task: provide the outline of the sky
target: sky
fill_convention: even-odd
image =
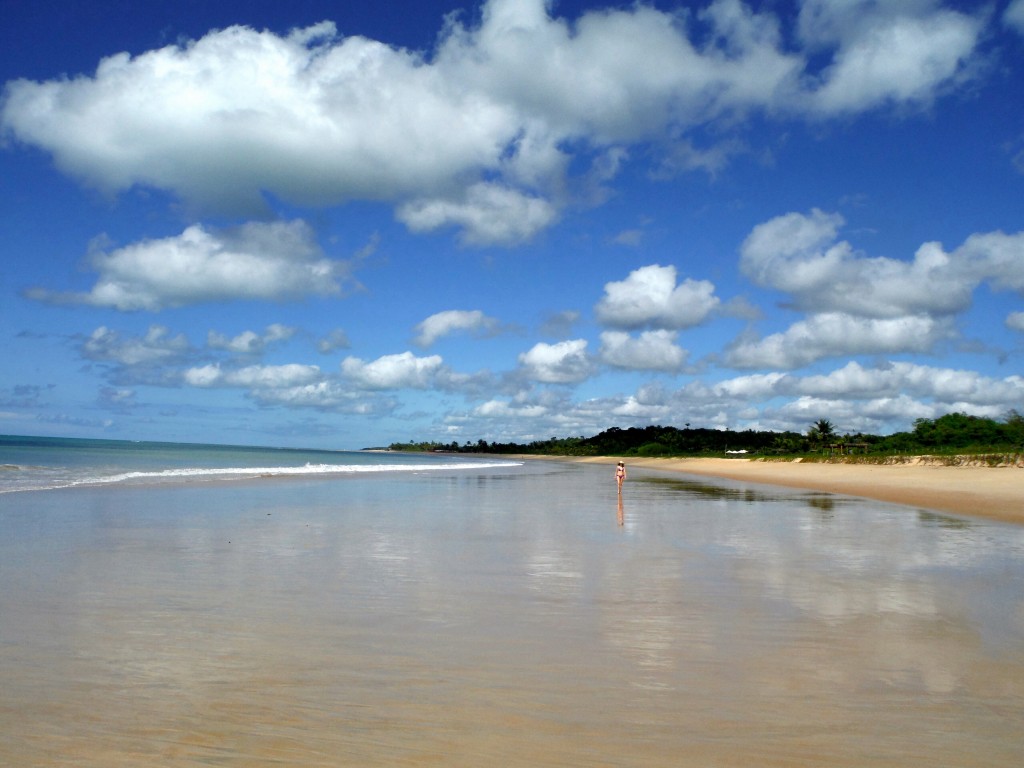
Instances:
[[[352,449],[403,441],[520,442],[649,425],[804,432],[823,417],[840,433],[889,434],[954,411],[1000,419],[1024,401],[1024,0],[799,0],[609,3],[530,0],[379,2],[155,0],[0,0],[0,357],[0,433]]]

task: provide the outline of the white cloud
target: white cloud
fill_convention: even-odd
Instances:
[[[183,334],[172,336],[166,326],[152,325],[143,337],[124,337],[116,331],[103,326],[96,329],[82,345],[82,353],[87,359],[104,362],[112,362],[127,367],[146,366],[171,363],[181,358],[190,351],[190,346]]]
[[[490,400],[478,406],[473,411],[473,416],[486,419],[507,418],[523,419],[536,418],[548,414],[548,409],[539,404],[526,404],[518,405],[506,401]]]
[[[831,64],[821,73],[822,85],[811,93],[810,104],[825,114],[860,111],[888,102],[901,103],[930,102],[939,88],[962,75],[975,50],[984,26],[984,16],[971,17],[954,11],[937,8],[934,2],[884,3],[871,0],[848,2],[814,0],[804,4],[801,13],[801,31],[812,46],[837,45]]]
[[[909,261],[885,257],[867,257],[857,253],[848,242],[838,240],[838,230],[844,223],[841,216],[814,210],[810,214],[788,213],[756,226],[741,246],[740,266],[745,275],[759,285],[789,293],[793,307],[813,313],[784,331],[759,340],[738,339],[727,353],[726,361],[739,367],[798,367],[821,358],[844,354],[869,354],[930,351],[936,342],[953,336],[953,318],[970,308],[977,287],[986,282],[994,289],[1024,292],[1024,232],[1009,235],[999,231],[972,235],[959,247],[948,253],[937,241],[923,244]]]
[[[671,415],[669,407],[644,403],[631,395],[619,404],[612,407],[609,411],[615,416],[635,421],[653,423],[665,419]]]
[[[343,263],[326,259],[317,245],[312,230],[302,221],[268,223],[249,223],[234,229],[212,230],[199,225],[190,226],[181,235],[157,240],[146,240],[106,253],[93,253],[91,263],[101,277],[88,294],[60,294],[37,288],[27,293],[31,298],[56,303],[79,303],[122,310],[158,310],[207,302],[231,300],[286,300],[312,295],[324,296],[338,294],[347,269]]]
[[[1024,312],[1012,312],[1006,319],[1006,325],[1011,329],[1017,331],[1024,332]]]
[[[600,358],[605,364],[624,369],[675,372],[679,371],[686,361],[687,352],[675,344],[677,333],[673,331],[663,330],[641,332],[635,339],[629,333],[618,331],[606,331],[601,334]]]
[[[755,374],[737,377],[717,384],[707,391],[709,396],[713,393],[717,397],[733,398],[741,400],[754,401],[771,398],[780,393],[780,383],[787,380],[787,374],[776,372],[762,374]]]
[[[974,234],[967,239],[962,246],[953,252],[952,257],[963,264],[962,269],[967,278],[976,282],[987,281],[997,290],[1011,290],[1024,293],[1024,231],[1013,234],[998,232]]]
[[[1012,29],[1016,30],[1019,34],[1024,35],[1024,0],[1012,0],[1005,10],[1003,17],[1004,24]]]
[[[416,326],[417,334],[415,343],[421,346],[429,346],[442,337],[458,331],[468,331],[480,333],[492,332],[497,326],[497,320],[486,316],[482,311],[449,310],[440,312],[430,316]]]
[[[655,393],[654,402],[670,406],[678,421],[680,416],[701,418],[711,424],[709,413],[720,412],[722,423],[736,428],[746,418],[773,429],[805,430],[810,423],[820,418],[829,418],[841,431],[882,433],[910,429],[915,418],[935,418],[949,412],[963,412],[998,418],[1024,398],[1024,378],[1018,374],[996,379],[973,371],[898,362],[865,367],[855,361],[827,373],[802,376],[777,372],[736,377],[709,386],[694,381],[674,393]],[[753,417],[740,415],[753,410]]]
[[[398,389],[405,388],[424,389],[430,387],[442,366],[442,358],[436,355],[427,357],[417,357],[410,352],[386,355],[368,363],[356,357],[347,357],[341,364],[342,373],[359,386],[366,389]]]
[[[280,406],[293,409],[311,409],[366,416],[377,416],[392,412],[397,406],[397,402],[393,399],[376,395],[368,396],[364,393],[354,393],[343,387],[338,381],[325,380],[308,384],[268,389],[256,389],[250,394],[260,405],[273,406]]]
[[[897,362],[867,367],[853,361],[827,373],[804,376],[779,372],[743,375],[711,384],[694,380],[673,391],[662,383],[646,384],[630,395],[575,401],[566,390],[532,390],[509,400],[493,398],[466,414],[455,417],[466,434],[494,438],[495,430],[502,429],[502,439],[532,440],[557,435],[595,434],[612,426],[629,427],[644,423],[687,425],[714,428],[791,430],[803,433],[816,419],[829,418],[840,432],[885,434],[893,431],[910,429],[915,418],[934,418],[953,411],[998,418],[1024,400],[1024,376],[988,377],[973,371]]]
[[[235,387],[247,389],[280,389],[310,384],[324,378],[318,366],[296,364],[247,366],[242,368],[223,370],[217,363],[203,366],[187,369],[183,375],[184,382],[195,387]]]
[[[962,259],[946,254],[937,243],[921,245],[911,262],[886,257],[868,258],[857,254],[848,242],[837,240],[838,231],[844,222],[839,214],[828,214],[816,209],[809,214],[789,213],[756,226],[741,246],[741,270],[757,284],[790,293],[797,307],[804,310],[842,312],[873,318],[891,318],[920,313],[954,313],[968,308],[979,276],[966,274]]]
[[[892,367],[884,368],[865,368],[854,360],[846,365],[825,375],[810,375],[802,378],[790,376],[785,379],[789,393],[801,393],[817,397],[826,397],[846,399],[876,398],[898,394],[902,385],[902,378]]]
[[[956,406],[962,403],[969,403],[975,406],[988,406],[1021,401],[1024,396],[1024,377],[1017,375],[997,379],[983,375],[975,371],[941,368],[904,363],[893,363],[889,369],[891,375],[898,383],[893,386],[918,397],[929,398],[941,403]]]
[[[212,207],[261,205],[263,188],[297,203],[389,198],[468,170],[494,154],[494,141],[512,128],[501,107],[449,83],[415,54],[360,37],[337,38],[334,24],[328,22],[283,36],[239,26],[211,32],[198,41],[147,52],[134,58],[122,53],[102,60],[94,76],[38,84],[25,81],[13,83],[4,122],[21,136],[53,149],[60,166],[104,189],[117,190],[139,183],[174,190],[187,199]]]
[[[633,330],[648,327],[656,329],[681,329],[700,324],[719,304],[719,300],[714,294],[714,285],[707,281],[696,281],[689,278],[676,286],[676,270],[674,266],[649,265],[633,271],[625,280],[605,284],[605,294],[594,308],[599,321],[609,327],[627,330]]]
[[[586,351],[587,341],[582,339],[559,342],[555,344],[539,343],[526,352],[519,355],[519,360],[527,377],[532,380],[547,383],[578,383],[591,375],[594,367]]]
[[[230,338],[220,333],[210,330],[207,337],[207,346],[212,349],[222,350],[241,355],[257,356],[263,353],[267,346],[276,342],[288,340],[296,333],[296,329],[279,324],[273,324],[267,327],[263,336],[252,331],[245,331],[234,337]]]
[[[183,375],[184,382],[194,387],[204,388],[217,386],[221,382],[223,374],[219,365],[215,364],[206,364],[208,365],[190,368],[185,371]]]
[[[336,380],[326,378],[318,366],[297,364],[251,366],[235,369],[225,369],[216,363],[187,369],[183,372],[182,379],[187,385],[199,388],[235,388],[245,390],[246,395],[262,406],[277,406],[293,409],[307,409],[364,415],[379,415],[393,411],[397,405],[394,400],[352,391]]]
[[[904,395],[945,404],[971,403],[979,407],[1013,402],[1024,397],[1024,377],[1016,375],[998,379],[982,375],[975,371],[927,366],[905,362],[896,362],[867,367],[852,361],[826,374],[800,376],[776,372],[737,377],[714,385],[708,392],[720,397],[751,401],[762,401],[780,397],[808,397],[822,399],[857,401],[889,399]]]
[[[479,183],[468,188],[460,198],[419,198],[403,204],[396,211],[397,218],[415,232],[431,231],[446,226],[457,226],[462,230],[461,240],[470,245],[502,244],[513,245],[527,240],[539,231],[549,226],[558,217],[554,206],[545,199],[493,183]]]
[[[726,352],[725,360],[728,365],[738,368],[765,368],[792,369],[802,367],[820,359],[844,355],[871,355],[930,351],[937,342],[952,335],[951,324],[925,315],[919,315],[880,319],[857,317],[841,313],[820,313],[795,323],[786,331],[755,340],[740,339],[732,344]]]
[[[844,220],[837,214],[828,214],[814,208],[810,215],[791,213],[776,217],[754,227],[741,246],[741,266],[745,274],[757,283],[791,291],[805,290],[827,281],[843,258],[842,249],[831,247]]]
[[[803,51],[783,37],[779,16],[755,12],[737,0],[716,0],[693,15],[660,11],[648,5],[586,12],[572,22],[550,16],[547,0],[490,0],[483,7],[480,26],[468,27],[450,18],[431,57],[359,37],[340,37],[330,21],[283,35],[237,26],[210,32],[201,39],[132,56],[122,53],[101,60],[94,74],[36,82],[9,82],[0,120],[4,132],[52,154],[60,169],[110,194],[140,186],[167,190],[200,209],[233,212],[266,210],[265,194],[299,205],[332,205],[358,199],[394,203],[399,218],[417,232],[455,225],[465,243],[519,243],[555,221],[570,200],[565,176],[598,160],[604,182],[614,176],[628,144],[664,141],[668,157],[683,157],[683,165],[717,168],[738,145],[731,131],[723,132],[721,146],[695,150],[685,131],[717,121],[734,128],[736,116],[755,110],[774,115],[817,117],[870,109],[885,104],[927,103],[938,91],[964,77],[983,29],[979,20],[926,3],[806,2],[801,16]],[[1004,16],[1011,25],[1021,16],[1019,1]]]
[[[764,420],[776,424],[781,428],[804,433],[812,423],[822,418],[828,418],[840,433],[877,432],[880,425],[900,424],[902,429],[909,429],[912,422],[918,418],[931,418],[942,414],[933,407],[904,395],[892,398],[882,398],[860,401],[833,400],[808,396],[798,397],[777,407],[765,409],[761,415]]]

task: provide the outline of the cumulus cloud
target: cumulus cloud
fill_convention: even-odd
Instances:
[[[600,359],[606,364],[621,369],[678,372],[686,361],[687,352],[675,344],[677,332],[665,330],[643,331],[637,338],[623,331],[606,331],[601,334]]]
[[[1024,0],[1012,0],[1005,10],[1003,17],[1004,24],[1012,29],[1016,30],[1019,34],[1024,35]]]
[[[313,383],[293,386],[254,390],[250,394],[255,401],[264,406],[278,406],[291,409],[310,409],[364,416],[380,416],[394,411],[399,404],[393,398],[359,392],[353,392],[335,380],[324,380]]]
[[[548,409],[542,405],[536,404],[517,404],[506,401],[496,400],[490,400],[472,409],[475,417],[488,419],[503,418],[528,419],[536,418],[548,414]]]
[[[844,222],[843,217],[814,209],[810,214],[790,213],[756,226],[741,246],[741,270],[756,284],[790,293],[797,308],[813,311],[837,311],[875,318],[891,318],[918,313],[946,314],[962,311],[969,306],[978,277],[965,274],[966,268],[934,242],[921,246],[911,262],[885,257],[869,258],[857,253],[849,242],[838,240],[838,231]]]
[[[1024,376],[991,377],[974,371],[901,362],[865,366],[853,361],[828,372],[808,375],[780,372],[745,374],[713,383],[693,380],[674,390],[662,383],[644,384],[634,394],[575,401],[563,390],[535,390],[507,399],[493,398],[455,419],[470,434],[492,434],[495,429],[505,429],[517,439],[527,441],[552,435],[595,434],[612,426],[630,427],[645,423],[720,427],[804,431],[819,418],[829,418],[841,432],[881,434],[908,429],[915,418],[934,418],[954,411],[1000,419],[1010,408],[1017,408],[1024,397]]]
[[[903,396],[949,405],[971,403],[979,407],[1010,403],[1024,396],[1024,376],[1012,375],[999,379],[983,375],[975,371],[928,366],[906,362],[891,362],[868,367],[853,361],[826,374],[799,375],[777,372],[736,377],[716,384],[708,391],[718,397],[752,401],[763,401],[786,397],[811,398],[835,401],[857,401],[891,399]]]
[[[166,308],[229,300],[282,300],[338,294],[347,271],[345,264],[324,257],[309,226],[301,221],[267,223],[253,222],[236,228],[217,230],[195,225],[188,227],[181,235],[155,240],[146,240],[108,252],[92,253],[91,264],[100,276],[92,291],[84,294],[64,294],[38,288],[28,291],[30,298],[53,303],[69,303],[114,308],[125,311],[138,310],[159,311]]]
[[[545,199],[494,183],[478,183],[468,188],[458,197],[417,198],[399,206],[396,212],[397,218],[415,232],[431,231],[446,226],[460,227],[462,242],[471,245],[502,244],[509,245],[523,242],[551,224],[557,216],[554,206]]]
[[[417,335],[414,343],[424,347],[429,346],[442,337],[458,331],[468,331],[478,333],[486,333],[493,332],[499,323],[493,318],[487,317],[481,310],[449,310],[440,312],[430,316],[416,326]]]
[[[687,278],[682,284],[676,285],[677,275],[675,266],[650,265],[633,271],[625,280],[605,284],[605,294],[594,309],[599,321],[609,327],[627,330],[635,330],[646,327],[656,329],[680,329],[694,326],[703,321],[720,303],[714,292],[714,285],[707,281],[697,281]]]
[[[207,345],[210,349],[227,351],[237,355],[254,356],[261,355],[269,345],[292,338],[296,334],[296,329],[279,324],[270,324],[262,335],[252,331],[245,331],[238,335],[230,338],[223,334],[211,330],[207,337]]]
[[[954,336],[954,317],[970,307],[976,289],[985,282],[994,289],[1024,292],[1024,232],[1009,234],[998,232],[974,234],[949,253],[939,242],[922,244],[910,259],[865,256],[837,236],[844,221],[840,215],[813,209],[809,214],[787,213],[756,226],[741,246],[740,270],[758,285],[787,293],[791,307],[812,313],[786,330],[761,339],[740,338],[728,351],[725,361],[738,367],[799,367],[826,356],[930,351],[936,342]]]
[[[951,323],[925,315],[920,315],[881,319],[857,317],[841,313],[820,313],[795,323],[786,331],[755,340],[738,339],[726,350],[725,361],[731,367],[791,369],[798,368],[824,358],[846,355],[867,355],[930,351],[938,341],[951,337],[953,333]]]
[[[527,378],[538,382],[562,384],[578,383],[589,377],[594,369],[593,363],[587,353],[587,341],[582,339],[559,342],[555,344],[539,343],[526,352],[519,355],[519,361]]]
[[[973,280],[976,284],[986,280],[996,290],[1011,290],[1024,294],[1024,230],[1010,235],[997,230],[996,232],[974,234],[950,255],[957,261],[967,280]]]
[[[449,19],[432,53],[411,52],[362,37],[341,37],[330,21],[281,35],[240,26],[210,32],[200,39],[131,56],[123,52],[101,60],[94,74],[36,82],[22,79],[8,84],[0,122],[5,133],[52,154],[59,169],[111,194],[140,185],[169,191],[199,209],[234,213],[266,210],[265,194],[295,205],[333,205],[356,199],[395,204],[398,217],[416,232],[454,225],[467,244],[517,244],[553,223],[571,200],[566,182],[572,168],[601,167],[601,183],[614,177],[627,146],[643,142],[661,143],[672,163],[686,167],[719,167],[738,144],[726,130],[721,146],[695,150],[686,132],[715,122],[735,127],[735,117],[751,111],[816,119],[894,104],[923,104],[967,74],[983,30],[981,18],[935,7],[934,3],[806,2],[801,13],[798,46],[781,33],[782,19],[771,12],[757,13],[737,0],[716,0],[693,14],[663,12],[649,5],[586,12],[573,21],[552,17],[546,0],[489,0],[473,27]],[[1020,2],[1007,9],[1006,23],[1017,25]],[[586,199],[595,202],[589,179],[583,178]]]
[[[182,359],[190,350],[190,346],[183,334],[172,335],[167,327],[153,324],[142,337],[124,336],[119,332],[104,326],[97,328],[83,343],[81,349],[82,355],[89,360],[115,363],[124,367],[146,366],[170,363]]]
[[[308,384],[324,378],[318,366],[296,364],[274,365],[256,365],[224,370],[217,363],[204,366],[189,368],[183,374],[184,382],[191,386],[204,388],[215,387],[235,387],[249,389],[279,389]]]
[[[755,428],[802,431],[818,418],[829,418],[841,431],[883,433],[899,429],[908,429],[915,418],[934,418],[953,411],[998,418],[1021,401],[1024,391],[1024,377],[1015,375],[997,378],[966,370],[897,362],[866,366],[853,361],[827,373],[804,375],[780,372],[743,375],[712,384],[694,381],[673,392],[646,386],[636,393],[639,404],[669,409],[667,421],[699,420],[703,424],[719,423],[736,429],[745,424]]]
[[[671,420],[672,411],[668,406],[646,403],[634,396],[630,396],[621,402],[609,404],[609,412],[616,417],[623,418],[634,424],[638,422],[659,423],[666,420]]]
[[[985,376],[972,371],[904,363],[883,363],[869,367],[853,362],[827,373],[803,376],[791,373],[748,374],[714,383],[694,380],[673,391],[662,383],[643,385],[635,394],[575,401],[563,390],[529,390],[509,399],[492,398],[468,413],[449,417],[472,434],[492,434],[499,428],[525,442],[555,434],[595,434],[611,426],[630,427],[645,423],[687,425],[691,422],[704,427],[805,431],[815,420],[829,417],[841,432],[868,432],[876,434],[908,429],[915,418],[934,418],[953,411],[998,418],[1018,405],[1024,392],[1024,377],[1013,375],[1001,378]],[[558,399],[540,396],[561,393]]]
[[[827,114],[858,111],[887,102],[902,103],[929,102],[941,85],[955,80],[965,69],[974,52],[985,23],[984,15],[972,16],[941,8],[930,0],[914,0],[902,3],[887,3],[876,0],[853,0],[842,2],[831,0],[811,0],[803,3],[799,17],[799,33],[810,50],[834,47],[835,53],[831,61],[818,76],[821,84],[808,94],[812,108]]]
[[[442,367],[443,359],[439,356],[417,357],[410,352],[386,355],[370,362],[354,357],[349,357],[341,362],[341,372],[356,385],[366,389],[400,389],[404,388],[421,389],[429,388]]]

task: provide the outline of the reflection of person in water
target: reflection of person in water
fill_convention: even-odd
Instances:
[[[620,526],[624,526],[624,514],[623,501],[621,493],[618,496],[617,521]]]
[[[616,478],[618,491],[621,495],[623,483],[626,478],[626,469],[623,461],[619,461],[616,470]]]

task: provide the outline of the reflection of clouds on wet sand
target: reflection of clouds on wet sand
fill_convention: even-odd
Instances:
[[[379,569],[382,575],[392,579],[408,579],[412,557],[412,553],[406,543],[384,533],[377,532],[371,538],[366,556],[369,564]]]
[[[572,597],[580,592],[583,576],[578,563],[574,562],[574,558],[552,541],[541,541],[536,544],[535,550],[529,557],[526,564],[527,582],[530,588],[547,596]]]
[[[1019,612],[1024,604],[1012,585],[1021,586],[1019,560],[1009,580],[989,578],[1010,563],[1002,559],[1024,544],[1024,530],[1010,527],[973,526],[954,519],[928,515],[919,518],[908,510],[885,508],[875,511],[868,505],[839,502],[825,520],[796,502],[778,502],[776,515],[784,515],[786,525],[762,524],[729,531],[721,540],[730,552],[733,573],[743,587],[768,597],[766,623],[777,610],[781,621],[802,624],[828,642],[810,643],[800,651],[798,665],[835,683],[857,687],[872,679],[878,684],[941,695],[952,695],[962,686],[970,686],[986,646],[1005,647],[1008,641],[1020,653],[1020,620],[981,615],[986,605],[999,604],[1010,608],[1010,617]],[[1023,680],[1016,687],[1016,694],[1024,694]]]
[[[648,689],[668,689],[674,687],[672,671],[679,661],[679,643],[686,643],[692,651],[694,640],[693,614],[680,611],[680,582],[678,565],[670,561],[664,561],[646,566],[633,560],[613,563],[604,574],[604,581],[601,587],[601,632],[622,662],[631,666],[633,674],[627,674],[632,685]]]
[[[697,483],[648,483],[639,469],[624,490],[625,527],[618,526],[615,490],[605,470],[530,466],[519,475],[307,484],[202,492],[215,500],[209,515],[183,511],[181,494],[163,491],[77,494],[102,512],[84,520],[77,538],[61,532],[30,546],[35,525],[62,513],[42,499],[39,512],[0,520],[0,635],[4,636],[0,730],[20,737],[0,758],[82,756],[82,765],[251,763],[330,765],[338,754],[359,765],[445,762],[457,765],[715,765],[788,766],[1021,765],[1020,725],[1024,712],[1024,530],[981,525],[839,497]],[[142,523],[123,510],[127,498],[146,501],[152,518]]]

